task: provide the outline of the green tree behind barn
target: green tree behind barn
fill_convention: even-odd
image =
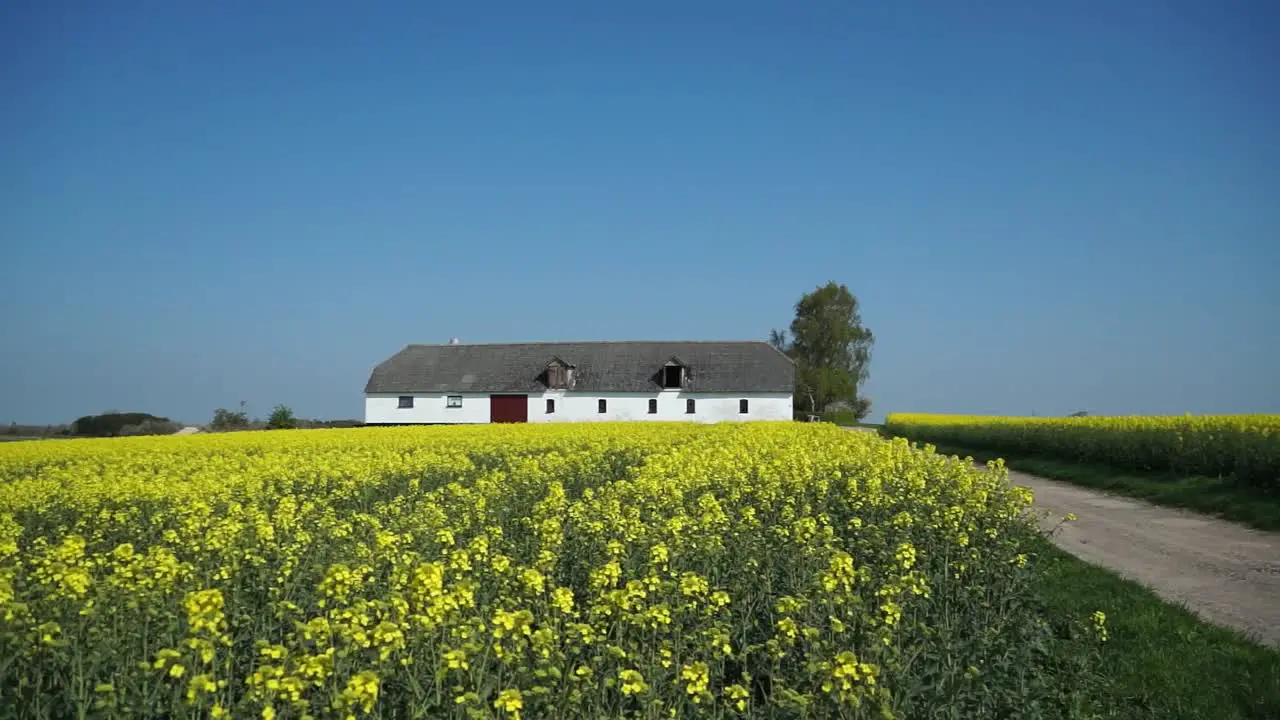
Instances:
[[[797,362],[795,406],[816,413],[822,413],[838,405],[844,405],[856,419],[860,420],[870,413],[871,401],[860,393],[861,386],[869,376],[869,363],[875,335],[863,324],[857,298],[846,286],[832,281],[802,296],[795,306],[795,317],[787,330],[771,330],[769,341]]]

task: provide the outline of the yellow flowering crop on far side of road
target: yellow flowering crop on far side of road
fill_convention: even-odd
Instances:
[[[1104,464],[1126,469],[1166,471],[1191,475],[1232,475],[1244,483],[1280,491],[1280,415],[1257,415],[1042,417],[1009,417],[894,413],[886,417],[885,427],[890,433],[923,442],[1014,454],[1034,455],[1079,462]]]

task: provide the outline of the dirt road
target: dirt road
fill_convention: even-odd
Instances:
[[[1208,621],[1241,630],[1261,642],[1280,647],[1280,534],[1250,530],[1237,524],[1011,471],[1010,482],[1032,489],[1037,507],[1051,513],[1044,523],[1052,527],[1066,513],[1075,513],[1079,519],[1063,526],[1054,539],[1060,547],[1082,559],[1113,570],[1148,587],[1167,600],[1183,604]]]

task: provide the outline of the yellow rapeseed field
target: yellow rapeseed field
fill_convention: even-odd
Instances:
[[[1133,470],[1156,470],[1212,476],[1232,475],[1244,482],[1280,491],[1280,415],[1132,416],[1056,418],[949,415],[896,413],[886,416],[885,428],[893,434],[925,442],[1001,452],[1037,455],[1074,461],[1100,463]]]
[[[744,425],[632,424],[328,430],[5,444],[0,457],[0,715],[25,717],[480,718],[561,717],[912,717],[950,707],[953,717],[1052,715],[1062,702],[1048,672],[1054,634],[1037,614],[1026,491],[1007,487],[1000,467],[988,472],[872,436],[815,424],[757,423]]]

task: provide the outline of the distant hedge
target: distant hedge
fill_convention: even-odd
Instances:
[[[344,420],[298,420],[298,427],[305,429],[340,428],[348,428],[361,427],[365,424],[362,420],[349,419]]]
[[[71,434],[92,437],[113,437],[123,435],[154,434],[170,434],[177,431],[178,426],[167,418],[155,416],[147,413],[127,412],[84,416],[74,421],[71,426]]]

